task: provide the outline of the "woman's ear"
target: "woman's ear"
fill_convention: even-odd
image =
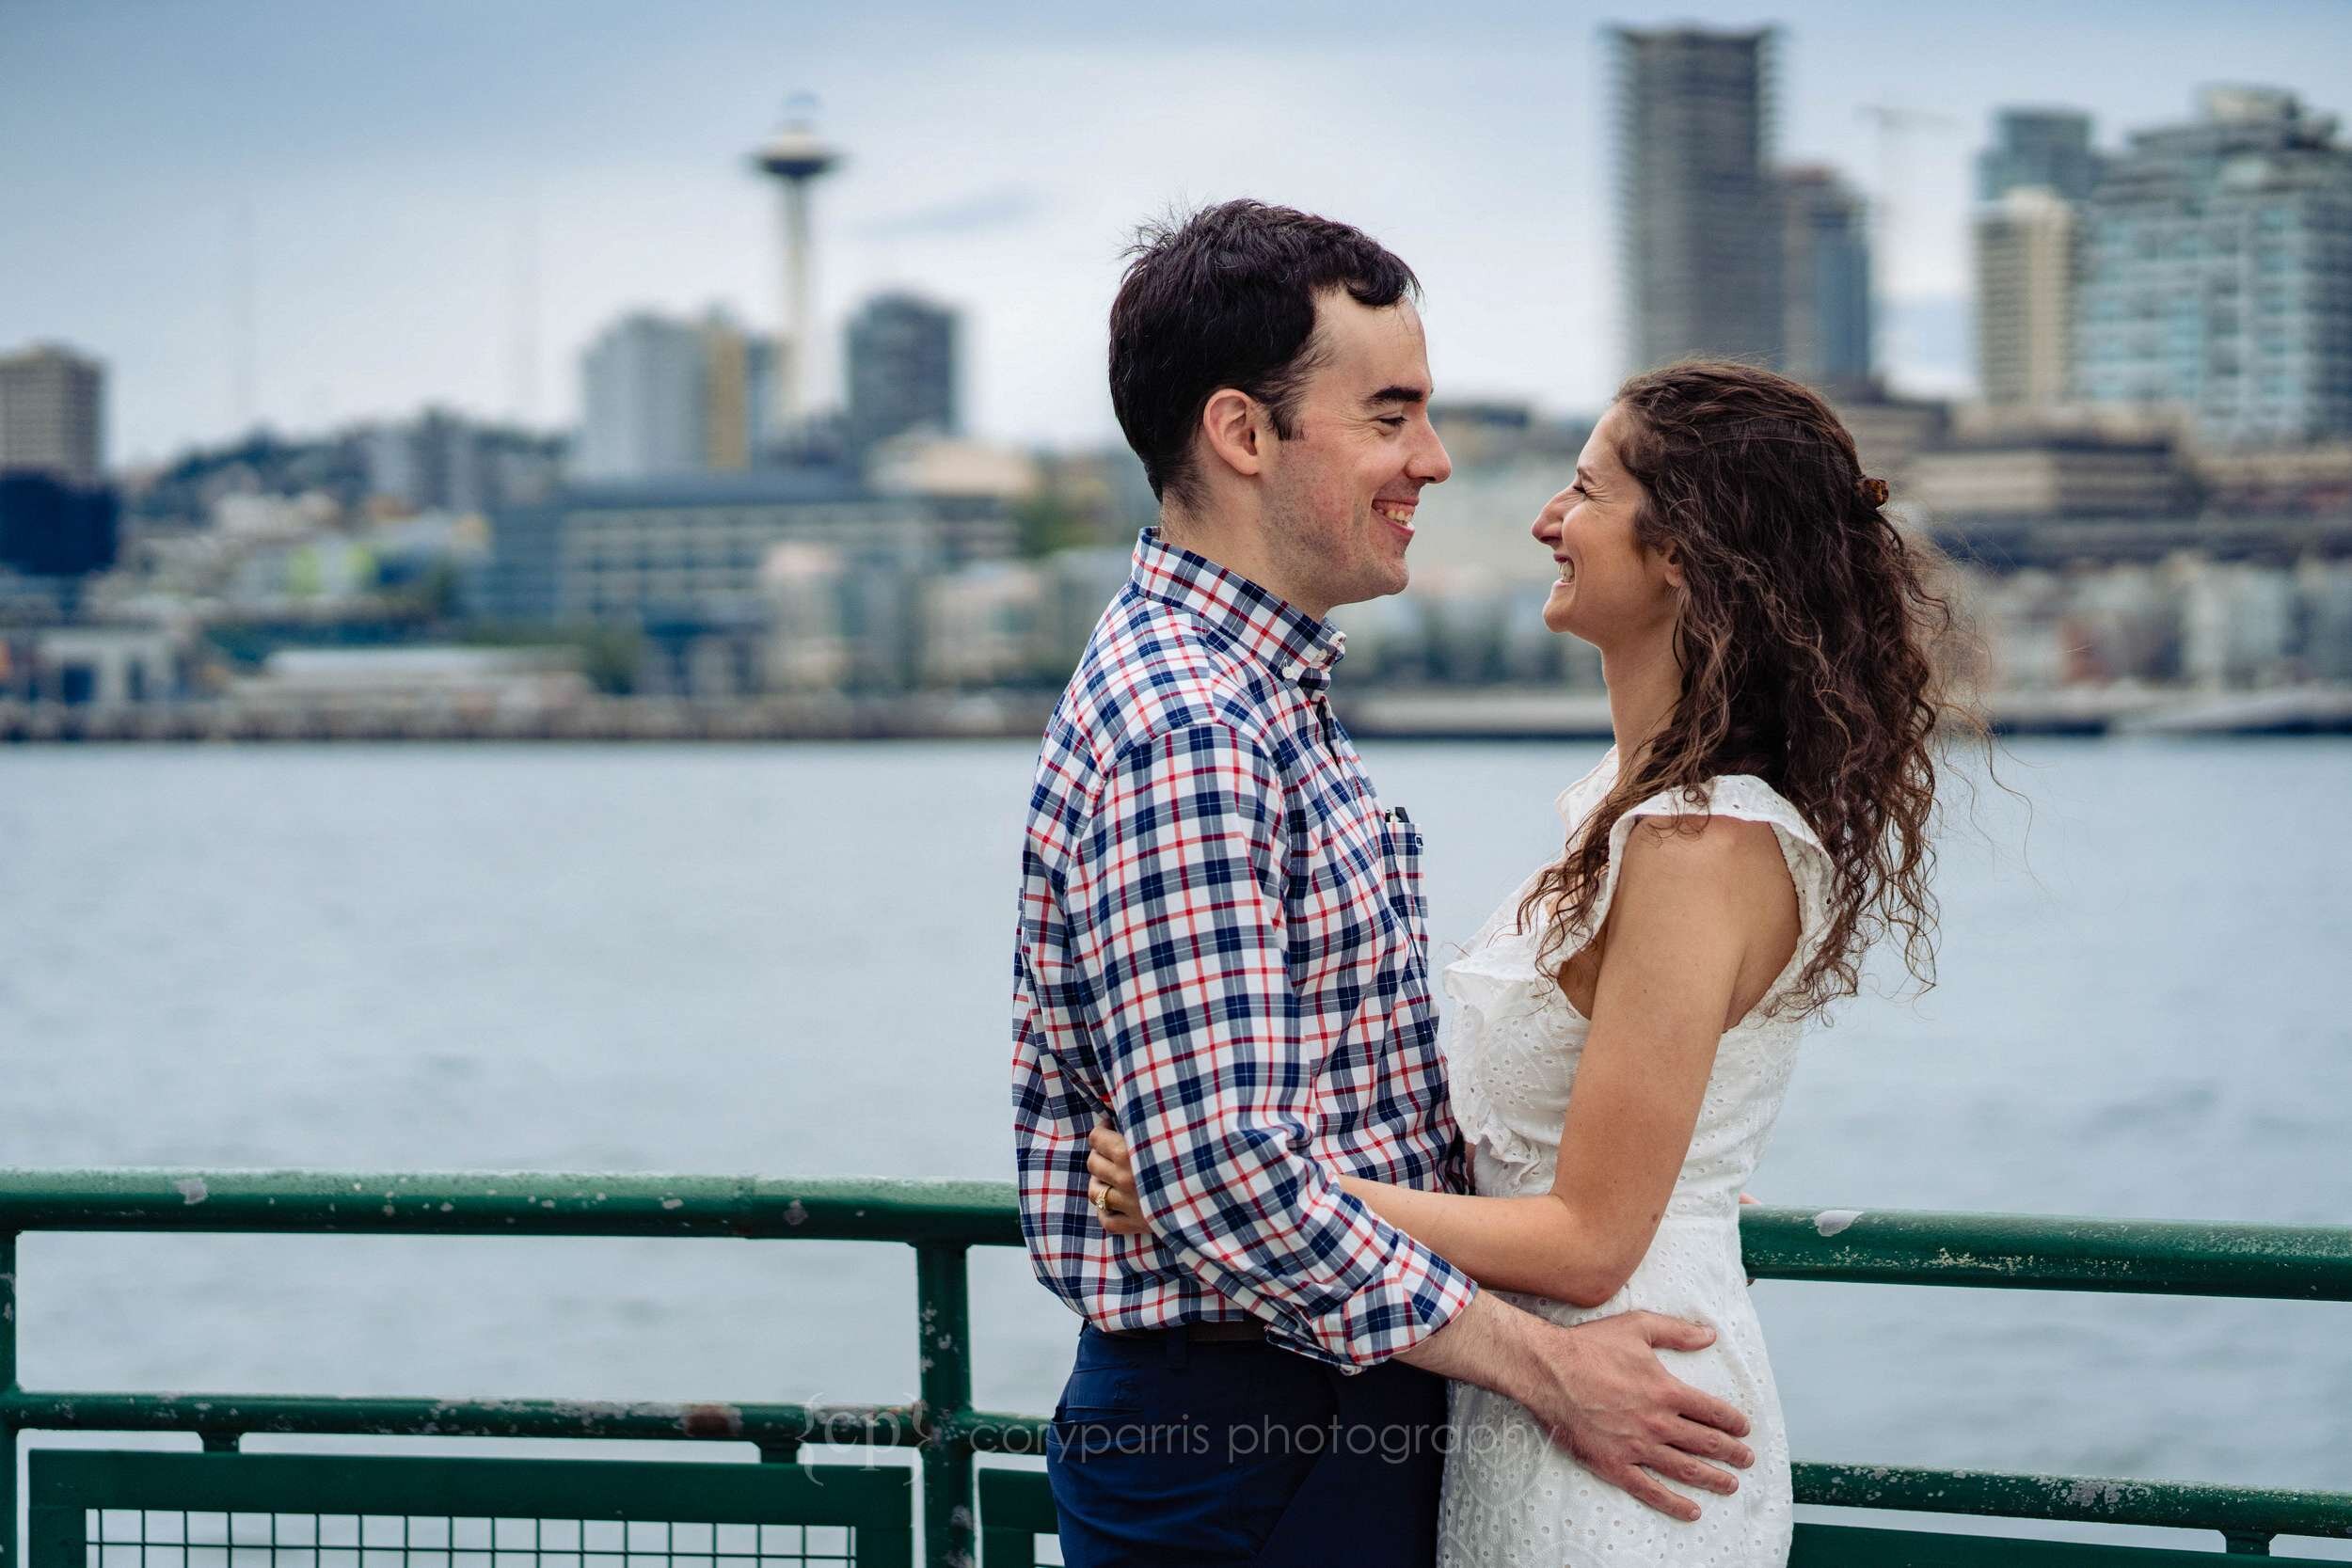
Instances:
[[[1212,457],[1238,474],[1255,478],[1263,469],[1262,431],[1258,404],[1248,394],[1228,387],[1212,393],[1202,410],[1200,431]]]
[[[1661,557],[1662,573],[1668,585],[1678,594],[1685,587],[1683,570],[1677,550],[1670,544],[1661,553]]]

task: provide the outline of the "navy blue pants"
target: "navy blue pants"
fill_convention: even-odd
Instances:
[[[1074,1366],[1048,1429],[1045,1453],[1064,1560],[1073,1568],[1344,1564],[1351,1568],[1426,1568],[1434,1560],[1438,1504],[1446,1432],[1446,1388],[1440,1377],[1393,1361],[1350,1375],[1263,1342],[1192,1342],[1177,1332],[1138,1338],[1106,1336],[1089,1326],[1081,1332]]]

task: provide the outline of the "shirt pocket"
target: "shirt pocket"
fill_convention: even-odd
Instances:
[[[1423,837],[1402,807],[1391,807],[1382,818],[1386,893],[1391,911],[1404,925],[1417,946],[1426,947],[1428,905],[1422,874]]]

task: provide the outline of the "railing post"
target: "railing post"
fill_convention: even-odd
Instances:
[[[0,1393],[17,1393],[17,1233],[0,1233]],[[18,1429],[11,1420],[0,1416],[0,1568],[16,1568],[18,1548]]]
[[[2225,1555],[2270,1556],[2273,1537],[2269,1532],[2257,1531],[2229,1530],[2223,1532],[2225,1537]]]
[[[918,1360],[920,1394],[927,1426],[921,1454],[925,1556],[931,1568],[973,1568],[976,1526],[973,1449],[966,1424],[971,1412],[967,1248],[961,1245],[927,1243],[916,1245],[918,1308]]]

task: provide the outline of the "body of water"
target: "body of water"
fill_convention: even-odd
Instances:
[[[731,748],[29,749],[0,754],[1,1164],[488,1168],[1009,1178],[1007,990],[1017,838],[1033,750],[1016,744]],[[2001,768],[2022,797],[1962,790],[1943,850],[1942,985],[1921,1001],[1861,997],[1814,1036],[1755,1190],[1767,1203],[2345,1224],[2352,1219],[2352,1035],[2340,981],[2352,930],[2352,744],[2320,742],[2019,742]],[[914,1396],[912,1259],[903,1249],[849,1244],[35,1235],[22,1247],[22,1379],[32,1387],[869,1402]],[[2344,1307],[1766,1283],[1756,1288],[1799,1457],[2352,1488],[2352,1341]],[[1557,843],[1550,799],[1596,760],[1598,745],[1368,745],[1380,791],[1425,828],[1438,958]],[[982,1408],[1045,1411],[1066,1369],[1074,1323],[1008,1250],[975,1255],[976,1394]]]

